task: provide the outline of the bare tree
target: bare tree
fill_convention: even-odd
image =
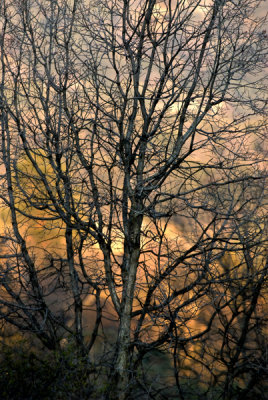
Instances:
[[[242,399],[247,398],[257,398],[266,399],[267,388],[266,381],[268,371],[267,348],[267,308],[266,304],[267,292],[267,252],[264,238],[268,236],[263,229],[264,225],[255,215],[249,227],[247,223],[239,224],[237,235],[239,246],[235,246],[232,251],[228,251],[215,263],[214,267],[217,271],[217,280],[212,279],[208,297],[212,301],[199,313],[198,320],[200,325],[207,326],[210,320],[210,316],[214,314],[215,318],[210,330],[193,344],[189,342],[184,346],[179,346],[179,337],[176,332],[176,346],[173,351],[174,369],[177,376],[177,385],[180,389],[180,382],[186,379],[188,369],[193,377],[198,376],[203,385],[204,398]],[[185,398],[190,397],[193,393],[190,387],[184,389]]]
[[[180,398],[185,398],[180,383],[180,349],[184,349],[187,362],[191,359],[186,350],[192,343],[209,343],[208,334],[225,319],[221,358],[225,362],[226,339],[236,318],[241,325],[233,367],[239,362],[253,312],[259,302],[259,294],[267,279],[267,266],[261,262],[253,273],[250,265],[255,246],[265,246],[264,215],[265,206],[265,151],[260,152],[255,144],[264,142],[267,106],[264,70],[267,52],[267,36],[263,28],[263,19],[257,18],[255,12],[259,2],[254,0],[142,1],[25,0],[1,0],[1,120],[2,128],[1,151],[2,156],[1,197],[4,209],[9,210],[2,242],[0,318],[24,331],[32,332],[50,349],[60,350],[68,340],[74,340],[78,354],[97,369],[104,365],[109,381],[106,398],[130,399],[132,389],[138,385],[147,396],[161,396],[161,388],[151,384],[147,375],[140,377],[144,358],[156,348],[174,355],[174,377]],[[101,354],[93,361],[94,348],[99,339],[105,342],[107,318],[115,320],[116,340],[108,338]],[[219,263],[228,252],[244,253],[246,262],[236,263],[233,271]],[[253,224],[262,234],[243,236],[245,226],[251,233]],[[235,375],[230,371],[226,383],[229,388]],[[38,230],[38,240],[32,238]]]

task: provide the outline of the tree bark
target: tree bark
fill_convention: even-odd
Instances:
[[[132,210],[130,213],[128,234],[125,241],[125,252],[126,256],[122,266],[123,274],[123,289],[120,314],[120,322],[117,339],[115,355],[114,371],[111,380],[111,388],[108,399],[112,399],[123,400],[127,399],[131,375],[131,359],[129,349],[130,349],[131,335],[131,318],[136,278],[140,253],[140,235],[142,220],[141,214],[136,210],[141,208],[141,204],[139,207],[135,207],[135,211]]]

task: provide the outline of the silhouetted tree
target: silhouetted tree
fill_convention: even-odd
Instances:
[[[226,396],[232,396],[232,386],[246,350],[246,340],[253,325],[255,334],[258,328],[254,316],[267,275],[267,267],[254,249],[265,244],[265,153],[258,150],[265,137],[267,104],[264,73],[267,51],[267,36],[260,19],[254,15],[259,2],[254,0],[125,1],[43,0],[1,0],[1,85],[1,197],[4,209],[8,209],[1,262],[1,284],[0,313],[2,320],[37,336],[46,347],[58,351],[72,340],[78,355],[109,377],[106,398],[129,399],[133,388],[154,398],[161,397],[162,386],[155,384],[155,378],[143,371],[144,359],[158,349],[173,357],[177,397],[187,398],[180,383],[181,376],[179,355],[184,348],[187,371],[196,346],[202,341],[207,350],[211,332],[221,324],[217,338],[222,342],[220,354],[211,357],[225,365]],[[228,267],[222,261],[231,252],[244,257]],[[242,235],[246,226],[252,234]]]

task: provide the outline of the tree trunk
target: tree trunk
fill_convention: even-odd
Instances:
[[[112,380],[113,393],[111,393],[111,399],[126,400],[129,387],[130,363],[129,355],[130,333],[130,323],[131,319],[129,310],[131,310],[131,305],[129,300],[125,306],[120,320],[120,324],[117,341],[116,350],[115,367],[113,375]]]
[[[112,373],[111,386],[112,389],[108,395],[109,399],[123,400],[127,399],[128,393],[130,388],[129,383],[131,375],[131,362],[129,348],[130,348],[131,334],[131,317],[137,271],[140,253],[140,233],[142,221],[142,218],[136,216],[132,218],[130,215],[129,234],[125,244],[125,254],[128,254],[122,267],[123,271],[123,289],[120,314],[120,322],[116,345],[114,369]]]

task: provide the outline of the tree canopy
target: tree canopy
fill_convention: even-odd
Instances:
[[[81,0],[1,0],[0,34],[1,184],[0,198],[8,217],[1,236],[3,242],[0,269],[0,318],[5,323],[38,338],[44,347],[61,354],[71,345],[75,354],[89,369],[88,382],[104,380],[107,385],[94,391],[96,398],[128,400],[136,395],[158,399],[170,398],[191,399],[195,391],[225,399],[243,399],[253,391],[257,393],[267,371],[267,360],[263,359],[267,329],[264,299],[267,294],[267,190],[266,186],[267,82],[265,71],[267,59],[267,36],[264,26],[265,19],[257,16],[256,9],[261,2],[253,0],[190,0],[186,1],[124,0],[85,1]],[[157,354],[164,356],[169,376],[148,366]],[[32,240],[38,227],[40,240]]]

